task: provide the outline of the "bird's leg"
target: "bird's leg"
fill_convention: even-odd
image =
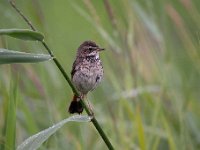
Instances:
[[[84,100],[85,95],[81,93],[80,95],[80,99]]]
[[[87,105],[89,109],[91,116],[94,116],[94,113],[90,103],[88,99],[87,100],[87,95],[84,95],[85,98],[87,102]]]

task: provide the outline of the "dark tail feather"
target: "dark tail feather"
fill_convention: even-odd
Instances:
[[[81,101],[80,103],[80,98],[75,95],[74,96],[73,100],[72,100],[68,110],[69,112],[69,113],[73,114],[76,113],[81,114],[83,111],[83,107]]]

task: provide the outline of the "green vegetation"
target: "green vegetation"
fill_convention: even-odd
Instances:
[[[126,0],[113,0],[93,1],[89,0],[77,1],[62,1],[17,0],[17,5],[44,36],[47,43],[68,74],[70,73],[77,47],[85,40],[92,39],[107,50],[101,56],[103,62],[105,74],[104,80],[96,90],[89,94],[88,98],[93,105],[95,115],[112,144],[117,149],[166,150],[170,149],[175,150],[195,150],[200,148],[200,78],[200,0],[140,0],[136,1]],[[62,120],[69,117],[67,109],[73,94],[71,89],[52,60],[34,64],[22,64],[0,65],[0,149],[12,149],[20,144],[30,136],[45,129]],[[45,142],[40,149],[107,149],[105,144],[91,123],[85,123],[69,122]],[[39,42],[25,41],[6,36],[0,36],[0,48],[13,50],[35,54],[45,54],[45,50]],[[14,28],[25,29],[29,28],[7,1],[0,1],[0,29],[7,29]],[[43,39],[39,32],[36,37]]]

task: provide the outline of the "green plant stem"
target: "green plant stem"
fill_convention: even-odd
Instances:
[[[114,150],[114,149],[108,138],[102,129],[95,117],[89,110],[89,109],[86,105],[84,101],[82,99],[80,100],[85,110],[88,115],[94,117],[91,120],[91,121],[95,127],[106,144],[108,148],[108,149],[113,150]],[[51,56],[52,57],[54,62],[61,72],[65,79],[67,81],[71,88],[74,94],[77,94],[75,95],[80,96],[78,92],[71,81],[69,77],[58,60],[56,58],[53,53],[45,42],[46,41],[41,41],[41,42],[45,48]],[[27,18],[27,17],[24,16],[20,10],[16,7],[14,2],[12,1],[10,1],[11,6],[12,6],[23,19],[33,31],[37,31],[36,30],[35,28]]]

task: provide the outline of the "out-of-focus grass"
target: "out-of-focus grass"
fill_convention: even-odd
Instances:
[[[3,143],[5,144],[1,144],[0,147],[1,149],[5,149],[7,150],[11,149],[15,149],[16,130],[16,121],[17,99],[18,89],[17,85],[18,79],[18,75],[16,73],[16,75],[11,77],[14,77],[10,79],[10,84],[9,91],[6,93],[7,101],[5,101],[3,105],[4,107],[2,112],[3,112],[5,116],[4,121],[3,119],[4,125],[2,126],[3,132],[2,130]]]
[[[113,0],[107,1],[66,1],[62,0],[58,2],[50,1],[26,0],[28,1],[18,0],[17,4],[32,21],[33,24],[37,26],[38,30],[44,33],[46,41],[54,51],[56,57],[61,61],[62,65],[66,66],[66,71],[70,72],[78,45],[84,40],[91,39],[107,49],[101,56],[105,71],[105,76],[104,80],[100,86],[88,96],[94,107],[95,114],[114,145],[118,149],[192,149],[200,149],[200,108],[200,104],[199,100],[200,92],[200,81],[199,77],[200,73],[200,22],[198,18],[200,17],[200,2],[196,0],[179,0],[149,1],[145,0],[135,1],[128,0],[120,1]],[[28,65],[0,66],[0,144],[5,145],[5,127],[6,113],[2,110],[6,109],[5,104],[9,101],[8,91],[11,90],[9,86],[9,82],[13,76],[9,72],[10,68],[14,68],[14,73],[19,74],[18,91],[20,98],[16,112],[17,116],[16,121],[16,143],[17,145],[31,135],[39,131],[68,116],[67,109],[72,96],[72,92],[53,63],[46,62],[41,64]],[[47,141],[41,149],[106,149],[105,145],[96,132],[92,125],[84,124],[71,123]],[[0,12],[2,16],[0,19],[0,28],[7,28],[11,27],[20,28],[26,28],[25,23],[14,12],[6,1],[0,1]],[[31,42],[23,42],[12,38],[4,37],[0,37],[0,46],[5,48],[22,50],[31,49],[35,52],[43,52],[40,44]]]

